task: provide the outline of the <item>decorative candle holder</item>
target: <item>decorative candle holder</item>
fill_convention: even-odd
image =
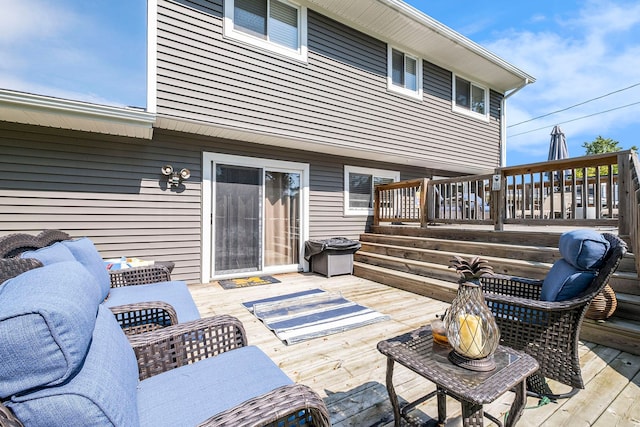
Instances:
[[[499,343],[500,333],[492,313],[486,305],[479,280],[480,275],[492,272],[491,267],[484,261],[476,257],[468,262],[458,257],[452,261],[452,265],[461,275],[458,293],[447,313],[444,320],[447,338],[453,350],[449,355],[449,360],[456,365],[475,371],[490,371],[496,368],[493,355]]]

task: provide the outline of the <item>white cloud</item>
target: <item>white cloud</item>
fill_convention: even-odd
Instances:
[[[18,42],[23,43],[33,40],[56,36],[75,19],[74,15],[69,11],[60,6],[60,2],[47,2],[40,0],[23,0],[19,1],[11,0],[0,0],[0,27],[2,30],[0,33],[0,43],[5,44]]]
[[[508,101],[508,125],[513,124],[577,104],[640,82],[640,18],[640,4],[609,1],[591,1],[586,3],[574,18],[563,20],[557,19],[554,26],[544,32],[518,31],[511,30],[497,41],[485,44],[488,48],[537,78],[536,83],[525,88]],[[618,128],[638,123],[640,105],[573,121],[577,118],[616,108],[640,100],[640,85],[632,89],[547,117],[508,129],[508,146],[510,151],[538,157],[536,161],[545,160],[549,139],[549,134],[554,124],[568,122],[561,126],[567,135],[571,156],[583,154],[581,144],[585,141],[590,141],[598,135],[604,136]],[[543,127],[537,131],[513,137],[509,136]],[[635,141],[627,141],[630,146]]]

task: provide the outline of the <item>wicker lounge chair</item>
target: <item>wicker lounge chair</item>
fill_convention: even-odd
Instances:
[[[578,340],[583,319],[591,301],[606,285],[626,252],[627,246],[619,237],[606,233],[601,235],[609,242],[609,248],[586,288],[574,297],[559,301],[542,301],[543,281],[500,275],[482,277],[481,281],[486,300],[495,317],[501,333],[500,344],[526,352],[535,358],[540,366],[539,371],[527,381],[530,394],[538,396],[544,395],[553,399],[570,397],[584,387],[578,356]],[[569,393],[553,394],[544,378],[550,378],[573,388]]]
[[[126,338],[109,312],[100,303],[99,285],[77,261],[44,266],[25,273],[4,284],[4,291],[0,296],[0,306],[13,305],[11,301],[21,301],[0,315],[0,358],[4,361],[0,369],[0,427],[12,427],[25,425],[102,425],[108,422],[118,425],[145,425],[260,426],[267,425],[324,427],[330,425],[328,412],[322,399],[309,387],[293,383],[258,347],[248,346],[243,324],[233,316],[221,315],[184,323]],[[25,333],[14,334],[15,318],[22,318],[20,324]],[[28,345],[23,344],[25,339],[38,340]],[[40,319],[46,320],[46,328]]]

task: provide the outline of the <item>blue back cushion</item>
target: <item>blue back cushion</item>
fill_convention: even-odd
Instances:
[[[102,288],[103,299],[105,299],[109,294],[111,284],[110,277],[104,262],[96,248],[90,239],[85,237],[78,239],[60,242],[67,247],[76,259],[92,273]]]
[[[36,387],[59,384],[71,377],[83,363],[91,338],[100,299],[100,290],[92,275],[76,261],[56,263],[28,271],[5,282],[0,288],[0,392],[0,399]]]
[[[68,248],[59,242],[37,250],[27,251],[21,254],[21,258],[31,258],[39,260],[44,265],[48,265],[59,262],[72,261],[76,260],[74,256]]]
[[[562,301],[573,298],[582,292],[591,282],[595,277],[595,273],[591,271],[586,271],[578,269],[564,260],[557,260],[554,264],[546,276],[541,289],[541,295],[540,299],[543,301]]]
[[[96,320],[91,343],[81,370],[64,384],[37,389],[30,393],[14,396],[7,403],[25,426],[139,426],[137,403],[138,365],[131,346],[116,320],[108,308],[100,306]],[[173,392],[166,388],[162,397],[164,406],[174,407],[169,397]]]
[[[562,256],[568,263],[581,270],[587,270],[596,269],[600,267],[610,247],[609,242],[599,233],[592,230],[583,229],[562,233],[559,242],[559,251]]]

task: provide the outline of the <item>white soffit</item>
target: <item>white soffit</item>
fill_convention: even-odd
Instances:
[[[0,121],[3,121],[65,129],[91,132],[135,138],[152,139],[155,116],[142,110],[102,105],[0,89]]]
[[[301,3],[316,11],[365,33],[417,55],[430,62],[484,84],[503,94],[524,84],[536,82],[534,78],[481,46],[418,10],[400,0],[300,0]]]

